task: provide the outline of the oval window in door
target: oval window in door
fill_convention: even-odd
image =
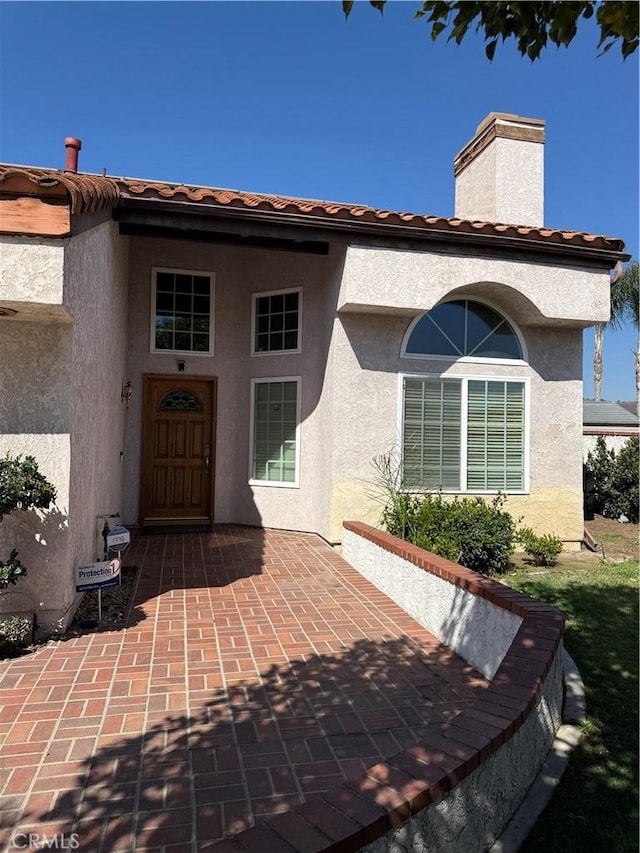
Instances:
[[[165,394],[161,399],[158,405],[158,411],[203,411],[203,406],[201,400],[194,394],[188,390],[176,389]]]

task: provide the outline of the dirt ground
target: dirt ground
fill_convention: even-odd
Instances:
[[[585,525],[588,531],[598,544],[598,550],[600,557],[604,555],[605,559],[640,559],[639,524],[623,523],[596,515],[593,520],[587,521]]]

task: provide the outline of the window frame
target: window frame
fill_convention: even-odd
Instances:
[[[530,495],[530,456],[531,452],[530,441],[530,378],[526,376],[508,376],[484,373],[475,375],[471,373],[456,374],[440,373],[425,373],[403,372],[398,374],[397,444],[400,449],[400,463],[401,467],[404,448],[404,380],[457,381],[461,383],[460,406],[461,417],[460,422],[461,445],[460,450],[460,489],[442,488],[442,494],[474,496],[472,495],[495,495],[501,493],[511,495]],[[524,392],[523,459],[523,488],[519,490],[504,490],[500,489],[480,490],[467,488],[468,476],[468,383],[471,381],[508,383],[513,382],[522,383]],[[432,488],[402,488],[407,493],[421,494],[436,491]]]
[[[198,270],[159,266],[151,266],[151,272],[150,321],[149,325],[150,331],[150,353],[164,355],[180,355],[202,357],[210,357],[214,355],[215,283],[215,273],[209,270]],[[188,275],[210,278],[209,329],[209,350],[197,350],[163,349],[156,347],[157,289],[157,273],[168,273],[176,275]]]
[[[519,366],[527,364],[529,359],[525,339],[515,321],[499,306],[488,300],[465,294],[448,294],[447,298],[441,300],[430,308],[414,317],[406,330],[401,344],[400,357],[404,359],[411,359],[428,360],[450,364],[454,363],[492,365]],[[408,353],[406,349],[409,340],[415,327],[421,320],[425,316],[443,304],[461,300],[477,303],[491,309],[504,319],[510,326],[519,343],[522,355],[522,359],[500,358],[481,356],[468,356],[444,355],[417,353]]]
[[[250,381],[250,422],[249,439],[248,484],[253,487],[270,487],[296,489],[300,488],[300,446],[301,424],[301,376],[254,377]],[[286,382],[296,382],[296,423],[295,440],[296,444],[295,451],[295,477],[293,482],[253,479],[253,464],[255,440],[255,387],[259,384],[285,383]]]
[[[300,354],[302,351],[302,325],[303,303],[303,289],[301,285],[296,287],[264,291],[256,291],[252,293],[251,314],[251,332],[250,355],[259,357],[268,356],[276,356]],[[257,319],[257,302],[259,298],[290,294],[291,293],[298,293],[298,307],[297,348],[293,349],[271,350],[262,351],[256,350],[256,341],[257,331],[256,327]]]

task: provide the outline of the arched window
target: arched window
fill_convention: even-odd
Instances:
[[[159,402],[158,407],[158,411],[203,411],[202,401],[191,392],[187,390],[175,390],[165,394]]]
[[[507,359],[523,359],[523,354],[519,339],[509,322],[495,310],[484,304],[464,299],[442,303],[420,317],[409,328],[403,352],[405,356],[432,356],[449,357],[455,359],[465,357]]]
[[[402,426],[401,430],[403,483],[406,488],[419,491],[436,489],[465,493],[526,492],[528,488],[527,459],[527,379],[505,375],[499,368],[500,360],[524,361],[523,346],[514,328],[497,310],[466,298],[443,303],[415,319],[407,331],[402,351],[404,357],[481,360],[485,364],[494,361],[493,367],[482,367],[482,377],[474,371],[465,375],[457,371],[452,373],[447,365],[439,375],[404,375],[402,385]]]

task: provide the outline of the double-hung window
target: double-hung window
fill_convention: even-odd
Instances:
[[[300,288],[264,293],[256,293],[253,297],[253,327],[252,354],[257,355],[283,353],[295,353],[301,351],[301,327],[302,293]]]
[[[156,352],[176,352],[209,355],[213,353],[213,300],[214,276],[209,273],[153,267],[152,274],[151,340],[151,351]]]
[[[473,492],[522,492],[526,490],[526,385],[525,381],[496,379],[403,377],[402,465],[404,486],[409,489]]]
[[[299,433],[300,411],[300,379],[296,377],[286,377],[275,379],[252,379],[252,433],[250,483],[261,485],[299,486]]]

